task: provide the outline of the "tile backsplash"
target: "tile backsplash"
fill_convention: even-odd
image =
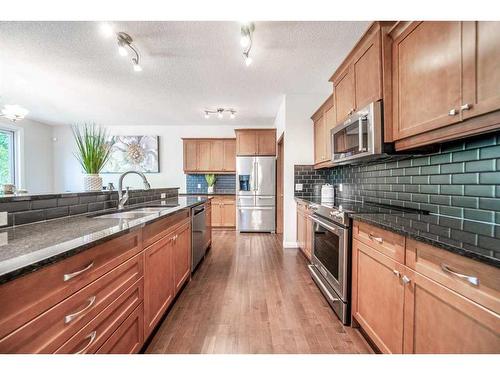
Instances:
[[[201,174],[186,174],[186,193],[206,193],[208,188],[207,183],[205,179],[205,175]],[[215,191],[223,193],[234,193],[236,189],[236,183],[234,174],[216,174],[216,178]]]
[[[348,165],[322,170],[314,170],[312,166],[295,165],[295,183],[303,183],[303,192],[295,192],[296,196],[312,195],[314,183],[327,183],[335,184],[337,196],[380,203],[427,210],[436,214],[500,224],[500,132],[443,144],[438,152],[430,155],[421,155],[397,161],[378,162],[362,165]],[[342,191],[338,188],[342,183]]]

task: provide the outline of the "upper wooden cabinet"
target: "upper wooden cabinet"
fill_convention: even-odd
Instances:
[[[333,84],[333,90],[334,94],[333,105],[335,109],[335,125],[343,122],[354,112],[377,100],[384,99],[384,103],[389,102],[391,93],[390,84],[390,44],[386,35],[395,22],[374,22],[354,47],[347,57],[330,79]],[[386,135],[386,141],[390,141],[392,136],[392,130]],[[384,113],[390,114],[390,102],[388,108],[384,108]],[[390,129],[390,120],[387,125]]]
[[[393,138],[396,142],[396,149],[401,150],[444,141],[497,129],[500,123],[500,74],[498,63],[500,56],[500,22],[466,22],[452,21],[446,22],[427,21],[423,22],[399,22],[391,32],[393,64],[392,84],[393,92]],[[482,118],[473,118],[494,111],[498,111]]]
[[[236,156],[276,156],[276,129],[235,129],[236,135]]]
[[[315,168],[322,168],[331,166],[331,152],[330,131],[335,125],[335,110],[333,104],[333,95],[331,95],[312,116],[314,131],[313,130],[314,142],[314,162]]]
[[[235,152],[236,148],[236,139],[215,139],[201,139],[183,138],[184,162],[184,172],[189,173],[235,173],[236,156]]]

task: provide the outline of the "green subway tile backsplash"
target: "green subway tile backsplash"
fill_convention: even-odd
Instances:
[[[464,218],[479,221],[500,223],[500,132],[440,145],[440,151],[431,155],[422,155],[397,161],[379,162],[362,165],[347,165],[324,170],[314,170],[312,166],[295,166],[295,183],[302,183],[305,189],[295,195],[307,195],[312,193],[312,185],[308,181],[318,181],[311,177],[317,175],[321,182],[328,182],[337,186],[342,183],[343,189],[341,193],[337,188],[337,195],[346,198],[382,203],[427,210],[441,215]]]

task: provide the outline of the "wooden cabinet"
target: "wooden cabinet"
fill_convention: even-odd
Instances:
[[[341,124],[354,112],[361,109],[370,103],[382,99],[389,104],[391,91],[390,80],[391,76],[390,69],[390,44],[387,39],[387,33],[395,22],[374,22],[330,79],[333,84],[334,98],[334,106],[336,110],[335,124]],[[391,114],[384,106],[384,113]],[[389,120],[386,126],[391,130]],[[387,109],[390,110],[390,104]]]
[[[403,353],[403,321],[404,287],[398,275],[398,263],[359,241],[354,239],[352,243],[353,255],[353,271],[356,275],[353,285],[352,294],[352,315],[363,328],[381,351],[385,353]]]
[[[396,130],[395,139],[399,139],[441,127],[460,121],[461,71],[461,22],[450,22],[413,22],[405,31],[394,40],[393,48],[394,64],[394,104],[397,109]]]
[[[313,131],[314,141],[314,160],[315,168],[331,167],[331,152],[330,131],[333,127],[335,123],[335,113],[333,105],[333,95],[328,98],[312,116],[314,132]]]
[[[174,274],[175,294],[181,289],[185,282],[190,277],[191,269],[191,228],[190,221],[187,221],[175,231],[173,242],[173,260]]]
[[[377,233],[371,234],[389,245],[384,246],[377,240],[373,243],[369,242],[372,238],[364,234],[372,232],[374,227],[355,221],[353,234],[352,289],[352,315],[382,352],[391,353],[500,353],[500,282],[498,269],[426,244],[410,239],[406,239],[405,256],[401,258],[399,250],[394,253],[394,244],[401,242],[394,239],[394,233],[378,228]]]
[[[144,334],[142,321],[143,311],[143,307],[142,304],[136,308],[120,326],[97,351],[96,354],[134,354],[139,352],[144,342]]]
[[[212,227],[235,227],[236,223],[236,211],[235,196],[214,196],[211,200],[211,223]]]
[[[184,158],[184,172],[196,174],[215,173],[223,174],[224,173],[233,173],[236,169],[236,139],[201,139],[183,138]]]
[[[236,156],[276,156],[276,129],[235,129],[236,135]]]
[[[462,22],[463,39],[463,56],[462,60],[463,68],[462,76],[463,86],[463,94],[461,106],[463,119],[466,119],[500,109],[500,71],[499,67],[500,55],[500,22],[488,21],[477,21],[473,22]]]
[[[174,286],[173,267],[172,261],[173,243],[173,235],[169,235],[164,237],[149,247],[145,249],[144,253],[145,275],[144,282],[146,291],[144,301],[144,330],[146,337],[150,334],[169,306],[173,299],[175,290]]]
[[[308,260],[312,259],[311,258],[312,252],[312,221],[309,217],[309,209],[305,203],[299,202],[297,204],[297,245],[302,251]]]
[[[404,352],[421,354],[436,353],[500,353],[500,318],[496,313],[483,307],[442,285],[427,278],[419,273],[406,270],[405,274],[411,281],[406,285],[405,296],[405,333]]]
[[[396,142],[396,149],[401,150],[454,139],[500,128],[500,74],[497,63],[500,56],[500,22],[423,21],[425,22],[399,22],[391,33],[393,41],[393,68],[392,72],[393,88],[393,137]]]

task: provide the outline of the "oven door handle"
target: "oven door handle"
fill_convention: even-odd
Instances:
[[[333,297],[332,295],[322,281],[316,274],[314,270],[314,266],[312,265],[308,265],[309,270],[310,268],[310,273],[316,282],[320,284],[322,290],[332,302],[336,302],[341,300],[338,298]]]
[[[317,217],[310,215],[309,214],[309,218],[313,221],[321,225],[335,233],[337,233],[339,230],[343,230],[343,228],[341,229],[339,226],[338,228],[334,227],[323,221],[318,219]]]

